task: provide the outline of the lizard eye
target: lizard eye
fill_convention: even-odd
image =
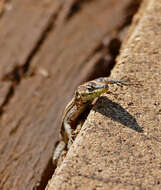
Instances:
[[[97,84],[94,82],[88,82],[88,87],[86,88],[90,91],[93,91],[96,87]]]
[[[76,99],[80,99],[80,93],[79,95],[78,91],[76,91],[75,94]]]
[[[87,87],[87,91],[88,93],[92,92],[95,88],[91,86],[92,87]]]

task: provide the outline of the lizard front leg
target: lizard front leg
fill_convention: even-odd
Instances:
[[[71,107],[70,111],[67,113],[65,118],[64,119],[63,125],[61,131],[62,136],[64,141],[66,142],[67,146],[67,150],[69,149],[73,142],[72,136],[73,132],[77,127],[79,119],[78,121],[78,119],[80,115],[84,112],[87,107],[87,105],[84,105],[84,104],[80,106],[78,106],[74,104],[73,107]]]
[[[60,132],[61,140],[56,147],[53,157],[53,162],[54,164],[57,163],[58,160],[64,150],[69,150],[69,149],[73,142],[72,135],[73,130],[76,128],[77,123],[77,119],[81,113],[85,110],[86,106],[87,105],[77,106],[75,104],[75,99],[73,98],[68,104],[65,109],[62,120],[62,124]]]

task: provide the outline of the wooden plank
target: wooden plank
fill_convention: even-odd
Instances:
[[[12,92],[10,92],[10,91],[12,84],[11,86],[11,82],[0,82],[0,115],[2,110],[3,111],[1,108],[6,104],[7,98],[9,91],[11,94]]]
[[[4,107],[7,103],[9,95],[14,91],[14,86],[13,82],[15,82],[13,78],[8,78],[5,76],[11,73],[14,75],[14,70],[19,66],[23,66],[29,60],[33,53],[39,42],[43,36],[46,29],[52,22],[52,21],[59,11],[60,7],[64,0],[56,1],[49,0],[47,1],[29,1],[13,0],[15,1],[2,0],[0,3],[0,39],[1,37],[0,44],[0,91],[1,95],[0,104],[0,109],[3,113]]]
[[[35,54],[30,62],[28,71],[35,74],[30,77],[25,77],[21,79],[21,83],[15,89],[14,95],[8,103],[0,121],[1,130],[0,137],[0,189],[9,189],[16,190],[37,188],[43,190],[47,179],[53,171],[53,167],[51,163],[51,159],[55,143],[58,137],[58,129],[60,122],[61,113],[65,105],[71,96],[75,87],[82,81],[86,79],[98,59],[99,53],[95,50],[101,45],[102,41],[107,34],[118,27],[123,23],[125,14],[124,10],[130,1],[126,0],[121,2],[117,0],[106,1],[107,0],[91,1],[83,4],[80,10],[62,24],[52,29],[46,37],[42,44],[40,49]],[[28,57],[24,55],[24,51],[32,53],[28,48],[35,44],[34,38],[39,34],[33,34],[32,39],[27,45],[22,44],[22,54],[16,50],[14,51],[12,41],[8,42],[7,46],[11,44],[11,48],[8,54],[10,58],[3,58],[6,62],[11,59],[13,64],[8,68],[4,66],[2,70],[6,73],[12,70],[14,63],[25,64]],[[20,36],[21,41],[26,34],[25,29],[23,29],[25,34]],[[12,59],[13,51],[17,58]],[[20,3],[19,8],[24,5]],[[43,17],[43,13],[39,18]]]
[[[1,0],[0,3],[0,16],[3,14],[5,7],[6,0]]]
[[[1,62],[0,67],[0,79],[5,74],[11,71],[14,67],[18,65],[22,65],[26,62],[28,57],[31,56],[32,52],[39,41],[42,37],[43,32],[45,31],[48,25],[54,21],[54,17],[58,12],[63,1],[64,0],[54,1],[50,0],[46,1],[41,1],[31,0],[25,1],[19,0],[9,1],[10,9],[6,10],[0,19],[0,38],[1,36],[0,45],[0,58]]]

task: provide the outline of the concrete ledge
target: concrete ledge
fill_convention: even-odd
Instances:
[[[136,16],[128,37],[123,47],[117,64],[112,73],[112,78],[122,78],[130,80],[134,85],[122,88],[111,85],[111,91],[116,95],[105,95],[100,98],[93,109],[90,113],[86,121],[61,166],[57,169],[55,174],[47,186],[46,190],[63,189],[88,189],[92,190],[97,189],[125,189],[161,189],[161,101],[161,12],[161,0],[148,0],[145,8],[142,8],[143,12],[139,15],[140,19]]]

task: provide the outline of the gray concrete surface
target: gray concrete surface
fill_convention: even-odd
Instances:
[[[148,0],[135,17],[127,39],[124,44],[119,58],[117,59],[118,63],[112,73],[112,78],[121,78],[129,80],[133,85],[121,87],[109,86],[113,94],[109,95],[103,95],[98,101],[89,115],[81,130],[61,166],[57,168],[56,173],[49,182],[46,190],[64,189],[63,190],[72,189],[90,190],[117,189],[161,189],[161,0]]]

